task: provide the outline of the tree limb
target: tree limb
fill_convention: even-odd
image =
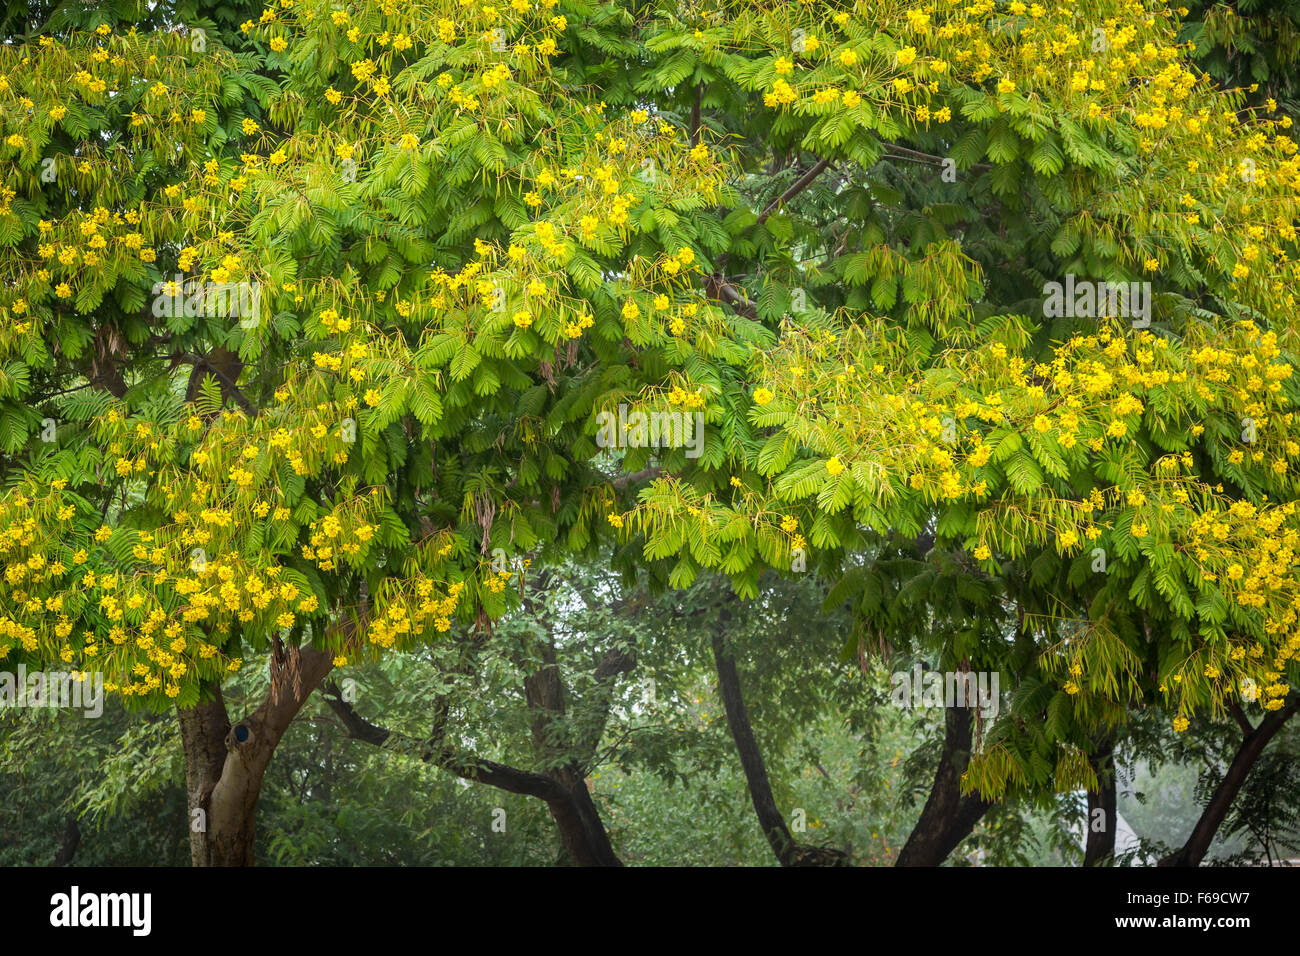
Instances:
[[[445,769],[459,777],[517,794],[533,796],[546,800],[559,798],[563,795],[558,783],[545,775],[482,759],[471,753],[444,746],[435,747],[375,724],[358,714],[351,704],[342,699],[340,688],[332,681],[325,685],[324,698],[351,738],[385,749],[412,756]]]
[[[757,219],[757,224],[763,224],[773,212],[787,203],[810,185],[831,163],[830,158],[822,158],[808,170],[778,197],[767,205]]]

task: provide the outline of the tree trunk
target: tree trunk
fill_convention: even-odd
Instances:
[[[960,780],[970,760],[972,743],[972,712],[969,708],[949,707],[945,709],[945,739],[934,784],[918,821],[896,860],[895,866],[939,866],[970,833],[992,804],[973,794],[962,796],[960,792]]]
[[[1084,863],[1085,868],[1113,863],[1116,841],[1117,809],[1117,795],[1113,740],[1108,737],[1098,742],[1096,751],[1089,756],[1089,761],[1098,780],[1099,788],[1097,792],[1088,791],[1088,810],[1085,826],[1086,837]]]
[[[548,775],[559,784],[562,793],[546,800],[548,807],[558,829],[562,845],[577,866],[623,866],[622,862],[614,852],[595,803],[591,796],[585,781],[572,767],[567,767]]]
[[[70,864],[81,842],[81,835],[77,818],[75,816],[69,815],[66,821],[64,832],[53,865],[58,867]]]
[[[564,721],[567,708],[566,691],[558,663],[553,635],[548,633],[546,641],[540,644],[541,666],[524,679],[525,698],[529,709],[535,755],[542,765],[565,756],[570,757],[561,767],[543,773],[557,784],[555,795],[546,797],[548,807],[557,827],[562,844],[577,866],[622,866],[621,862],[614,853],[598,811],[585,782],[585,774],[575,761],[579,744],[569,737]]]
[[[1183,847],[1159,861],[1159,866],[1200,866],[1217,832],[1256,761],[1273,737],[1300,707],[1300,696],[1294,695],[1283,709],[1270,712],[1252,732],[1246,734],[1226,772],[1202,813],[1192,833]]]
[[[776,802],[762,755],[752,729],[734,656],[726,648],[724,631],[731,618],[729,610],[722,608],[712,635],[712,648],[726,717],[740,760],[751,798],[762,831],[781,866],[828,866],[845,865],[847,861],[843,852],[832,848],[809,846],[796,843]]]
[[[205,866],[211,863],[208,837],[212,793],[221,777],[227,753],[225,741],[230,729],[226,708],[219,686],[204,687],[204,694],[212,696],[191,709],[177,709],[184,753],[192,865]]]
[[[190,828],[191,857],[193,866],[250,866],[254,864],[255,811],[263,778],[279,740],[311,693],[318,687],[332,665],[330,654],[305,647],[290,646],[287,650],[277,640],[271,663],[271,689],[267,697],[251,715],[231,725],[219,688],[214,688],[212,697],[194,708],[178,711],[185,754],[187,792],[191,811]]]

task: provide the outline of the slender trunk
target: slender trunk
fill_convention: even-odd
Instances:
[[[740,760],[760,828],[782,866],[822,866],[845,865],[846,859],[842,852],[829,848],[802,845],[795,842],[775,800],[763,758],[752,729],[734,656],[728,650],[725,643],[724,631],[731,618],[729,610],[720,610],[719,621],[712,634],[712,648],[726,717]]]
[[[1204,859],[1215,836],[1251,770],[1267,745],[1300,706],[1300,696],[1293,696],[1288,705],[1282,709],[1268,713],[1258,726],[1245,736],[1227,770],[1203,811],[1192,833],[1183,847],[1159,861],[1159,866],[1199,866]]]
[[[1098,780],[1098,792],[1088,791],[1088,811],[1085,823],[1086,840],[1084,862],[1085,867],[1108,865],[1113,861],[1116,842],[1117,810],[1117,796],[1113,740],[1108,737],[1100,740],[1094,753],[1089,756],[1089,762]]]
[[[945,711],[945,737],[935,781],[919,819],[896,860],[896,866],[939,866],[970,833],[992,805],[976,794],[960,795],[960,782],[971,757],[973,723],[971,710],[963,707],[947,707]]]
[[[178,711],[185,754],[187,790],[191,812],[190,831],[192,865],[199,866],[252,866],[254,861],[255,811],[264,775],[278,743],[300,709],[331,668],[331,655],[306,646],[285,648],[277,642],[271,665],[271,692],[252,714],[231,725],[218,688],[210,699],[192,709]]]

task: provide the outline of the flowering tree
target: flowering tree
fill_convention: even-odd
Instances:
[[[61,661],[144,707],[180,710],[197,863],[251,863],[257,789],[281,734],[330,669],[488,626],[527,593],[526,551],[536,566],[614,546],[615,563],[682,587],[709,568],[752,597],[763,569],[833,574],[865,624],[934,648],[955,667],[1005,670],[1018,684],[1012,707],[984,734],[977,718],[955,728],[929,852],[950,843],[968,809],[1010,791],[1096,786],[1097,736],[1138,706],[1164,707],[1179,730],[1196,715],[1259,704],[1275,723],[1294,712],[1297,517],[1291,286],[1300,166],[1288,121],[1221,89],[1187,62],[1176,13],[1135,2],[731,5],[277,0],[233,27],[200,6],[121,2],[34,19],[1,52],[0,448],[4,454],[0,659],[43,665]],[[259,709],[232,721],[219,694],[222,677],[257,659],[271,668],[271,690]]]

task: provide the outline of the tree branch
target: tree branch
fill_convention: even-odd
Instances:
[[[1229,713],[1237,723],[1242,730],[1244,737],[1249,737],[1254,731],[1254,726],[1250,723],[1249,719],[1239,705],[1235,702],[1228,702],[1227,709]]]
[[[622,474],[611,481],[612,487],[617,490],[624,490],[630,485],[634,485],[658,477],[662,474],[662,468],[656,465],[648,467],[636,472]]]
[[[731,283],[720,274],[705,276],[704,281],[709,294],[731,305],[734,310],[745,317],[756,321],[759,315],[753,303],[743,291]]]
[[[787,203],[810,185],[831,163],[830,158],[822,158],[807,171],[778,197],[767,206],[758,217],[757,224],[763,224],[773,212]]]
[[[338,686],[332,681],[325,686],[324,698],[351,738],[388,750],[412,756],[445,769],[459,777],[517,794],[532,796],[547,800],[563,799],[565,795],[557,782],[546,776],[480,758],[469,752],[458,752],[449,747],[433,747],[375,724],[358,714],[351,704],[343,700]]]
[[[890,143],[883,143],[885,150],[894,156],[927,165],[934,166],[943,166],[945,161],[948,157],[942,157]],[[976,163],[969,168],[974,171],[992,171],[992,165],[984,163]]]
[[[179,353],[177,357],[193,366],[195,370],[203,370],[212,372],[219,381],[226,393],[236,401],[250,416],[255,417],[259,414],[259,410],[238,386],[234,379],[224,370],[207,357],[188,353]]]

